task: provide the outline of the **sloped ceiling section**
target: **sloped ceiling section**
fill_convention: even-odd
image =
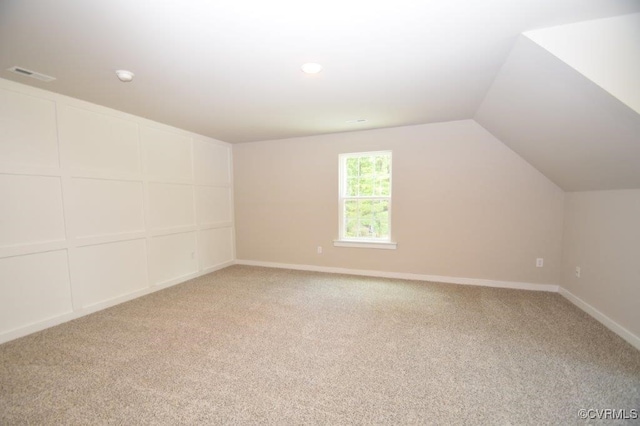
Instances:
[[[640,115],[627,105],[544,48],[527,37],[521,35],[500,71],[475,116],[476,121],[487,129],[549,178],[566,191],[577,191],[640,188]]]
[[[526,32],[524,34],[607,91],[640,114],[640,13],[636,13],[609,18],[593,20]]]

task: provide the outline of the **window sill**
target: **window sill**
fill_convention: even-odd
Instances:
[[[367,241],[361,241],[339,240],[334,240],[332,244],[336,247],[364,248],[375,249],[382,249],[393,250],[397,249],[397,243],[393,242]]]

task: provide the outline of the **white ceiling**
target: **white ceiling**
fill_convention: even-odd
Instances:
[[[331,0],[315,1],[293,0],[145,0],[0,0],[0,77],[93,102],[232,143],[462,119],[473,117],[520,33],[534,29],[640,11],[639,0],[461,0],[419,1]],[[16,65],[58,78],[49,84],[3,71]],[[322,63],[324,71],[315,77],[302,74],[300,64],[310,61]],[[132,83],[119,83],[113,71],[127,68],[137,75]],[[365,123],[351,125],[346,121],[367,118]],[[515,85],[522,89],[529,83],[523,79]]]
[[[587,21],[530,31],[523,34],[569,65],[640,114],[640,13],[636,13],[607,18]]]
[[[554,55],[527,37],[521,36],[517,42],[475,116],[475,120],[563,189],[567,191],[574,191],[640,188],[640,114]]]

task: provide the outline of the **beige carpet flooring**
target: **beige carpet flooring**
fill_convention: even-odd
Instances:
[[[640,352],[557,294],[237,266],[232,267],[0,346],[0,424],[125,424],[537,424],[579,424],[578,409],[640,409]],[[622,424],[639,423],[629,419]]]

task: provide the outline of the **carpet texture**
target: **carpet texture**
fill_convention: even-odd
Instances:
[[[234,266],[112,308],[0,345],[0,424],[476,424],[580,424],[578,409],[640,409],[640,352],[557,294],[549,293],[339,275],[241,266]],[[626,420],[621,424],[635,424],[639,420]]]

